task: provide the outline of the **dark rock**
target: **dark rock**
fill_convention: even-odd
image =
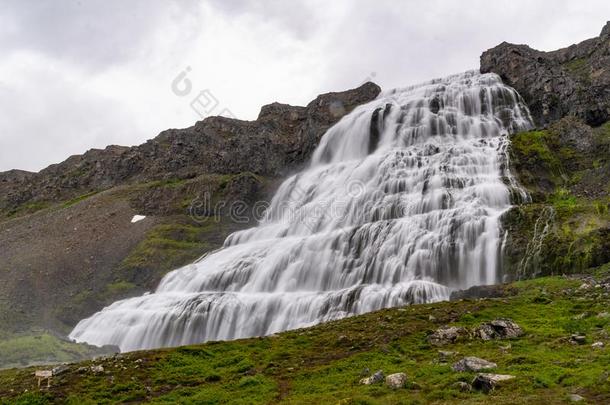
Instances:
[[[570,338],[570,342],[574,344],[582,345],[586,343],[586,336],[577,334],[573,334]]]
[[[447,326],[438,329],[428,336],[428,341],[430,344],[438,346],[453,343],[470,338],[470,333],[467,328],[454,326],[448,327]]]
[[[486,373],[482,373],[477,375],[474,379],[472,383],[472,387],[477,390],[480,390],[487,393],[493,390],[498,387],[504,382],[514,379],[515,377],[511,375],[491,374]]]
[[[466,357],[455,363],[452,367],[453,371],[464,372],[477,372],[492,369],[497,367],[497,364],[483,359],[470,356],[472,357]]]
[[[491,321],[481,324],[474,332],[475,336],[484,340],[501,339],[516,338],[523,335],[523,331],[520,326],[510,319],[495,319]]]
[[[508,84],[515,88],[527,102],[536,124],[542,126],[568,115],[580,117],[590,125],[597,126],[608,120],[610,116],[610,93],[608,89],[610,85],[610,41],[608,34],[608,23],[599,37],[586,40],[576,45],[550,52],[543,52],[533,49],[526,45],[516,45],[505,42],[483,53],[481,57],[481,72],[495,72]]]
[[[450,297],[450,301],[456,301],[462,299],[471,299],[494,298],[505,296],[505,292],[503,286],[499,285],[484,285],[482,286],[474,286],[469,288],[465,290],[460,290],[451,292]]]

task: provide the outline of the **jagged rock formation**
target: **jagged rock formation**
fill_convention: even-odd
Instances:
[[[526,45],[516,45],[505,42],[483,53],[481,57],[481,72],[494,72],[500,75],[504,82],[515,88],[524,98],[528,105],[536,124],[542,126],[568,115],[573,115],[582,119],[591,126],[597,126],[607,121],[610,117],[610,22],[608,22],[599,36],[565,48],[550,52],[544,52],[533,49]]]
[[[358,88],[343,92],[323,94],[304,107],[275,103],[263,107],[256,121],[245,121],[222,117],[209,117],[189,128],[167,130],[145,143],[134,147],[110,146],[102,150],[93,149],[82,155],[73,156],[61,163],[52,165],[38,173],[15,171],[0,173],[0,211],[13,212],[21,206],[36,202],[66,200],[87,192],[97,191],[128,183],[165,179],[189,179],[204,173],[224,173],[234,174],[245,172],[266,176],[278,176],[304,162],[309,156],[326,130],[356,106],[373,99],[379,94],[380,88],[369,81]]]

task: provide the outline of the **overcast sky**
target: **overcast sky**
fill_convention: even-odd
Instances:
[[[231,114],[241,119],[255,119],[261,106],[274,101],[303,105],[320,93],[343,90],[357,86],[368,79],[379,83],[384,90],[478,67],[481,52],[503,41],[527,44],[541,50],[553,50],[598,35],[610,15],[610,1],[514,1],[407,1],[361,0],[261,1],[229,0],[198,1],[128,0],[70,0],[44,1],[0,0],[0,171],[15,168],[35,171],[93,147],[103,147],[109,144],[134,145],[152,138],[164,129],[188,127],[205,115]]]

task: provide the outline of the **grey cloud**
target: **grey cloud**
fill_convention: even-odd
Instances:
[[[98,69],[137,57],[143,48],[154,47],[154,44],[147,43],[152,33],[159,29],[159,26],[168,15],[191,15],[199,13],[199,4],[194,0],[189,0],[171,3],[160,0],[132,0],[128,2],[103,0],[24,1],[20,0],[5,0],[2,5],[3,20],[9,20],[12,28],[5,31],[4,35],[0,36],[0,48],[5,55],[16,50],[29,50],[39,52],[61,60],[68,60],[83,67]]]

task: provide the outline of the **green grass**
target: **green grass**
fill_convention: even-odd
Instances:
[[[32,202],[21,205],[13,209],[6,212],[6,217],[11,218],[17,217],[34,213],[51,207],[51,203],[44,201],[39,201],[35,202]]]
[[[34,363],[47,363],[70,362],[85,359],[98,354],[107,352],[91,346],[83,344],[77,344],[61,340],[54,336],[42,331],[33,331],[27,334],[19,334],[8,337],[4,337],[0,344],[0,368],[19,367]]]
[[[210,247],[205,239],[206,232],[210,231],[214,224],[208,224],[201,226],[197,224],[183,223],[170,223],[160,225],[149,231],[145,238],[123,261],[122,266],[134,268],[159,267],[168,270],[184,264],[200,255]]]
[[[93,191],[76,197],[70,200],[63,203],[61,207],[69,207],[74,205],[89,198],[90,197],[95,195],[99,193],[101,191],[97,190],[99,191]]]
[[[571,75],[575,76],[578,79],[584,82],[584,84],[590,84],[591,80],[590,74],[590,70],[588,66],[586,58],[578,58],[572,60],[568,62],[563,65]]]
[[[506,285],[502,298],[436,303],[381,311],[269,337],[210,343],[170,349],[130,353],[96,362],[105,368],[105,373],[78,372],[78,368],[89,366],[91,362],[76,364],[64,375],[54,380],[51,390],[37,394],[31,369],[0,371],[0,395],[7,403],[19,399],[74,403],[113,403],[147,401],[156,403],[235,404],[281,403],[294,404],[428,404],[492,403],[496,404],[565,403],[569,394],[576,393],[585,397],[590,404],[610,401],[610,348],[594,349],[589,344],[600,339],[609,345],[610,317],[599,315],[607,311],[610,300],[604,288],[578,289],[583,281],[562,277],[548,277]],[[522,326],[526,336],[508,341],[469,340],[439,348],[429,345],[426,336],[435,329],[447,324],[472,327],[496,317],[510,317]],[[452,384],[461,381],[470,382],[475,374],[453,372],[450,363],[439,363],[438,349],[460,352],[454,361],[469,354],[498,363],[497,372],[515,375],[515,380],[489,394],[461,391]],[[382,369],[385,373],[406,372],[409,384],[403,389],[391,390],[384,385],[366,386],[358,384],[364,369]],[[569,343],[569,336],[575,332],[587,334],[587,344],[580,346]],[[609,277],[610,266],[595,270],[597,277]],[[29,390],[25,397],[19,397],[25,389]]]
[[[553,144],[556,142],[552,134],[547,131],[541,130],[537,131],[522,132],[514,135],[511,139],[511,146],[524,160],[523,164],[538,165],[543,164],[556,175],[559,175],[561,171],[561,162],[558,156],[553,150]]]

